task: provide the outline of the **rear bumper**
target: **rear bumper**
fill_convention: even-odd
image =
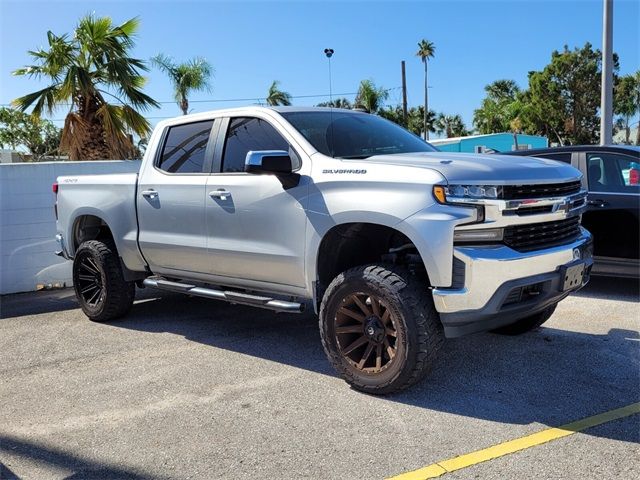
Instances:
[[[433,290],[434,304],[440,315],[446,336],[455,337],[488,330],[513,323],[518,320],[536,313],[561,300],[587,283],[593,262],[592,236],[582,228],[580,237],[570,244],[533,252],[521,253],[505,246],[469,247],[456,247],[454,251],[454,285],[450,288],[437,288]],[[585,274],[581,283],[564,291],[564,267],[581,262],[585,263]]]
[[[57,233],[55,237],[56,241],[57,242],[59,246],[59,250],[55,251],[56,255],[66,259],[69,260],[71,259],[66,249],[66,246],[63,235],[61,233]]]

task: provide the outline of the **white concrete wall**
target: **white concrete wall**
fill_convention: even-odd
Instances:
[[[58,176],[86,174],[138,172],[140,161],[88,161],[86,162],[55,162],[0,164],[0,294],[30,291],[36,290],[38,285],[59,284],[71,285],[71,263],[55,255],[57,244],[55,240],[56,229],[54,209],[55,196],[52,191],[52,185]]]

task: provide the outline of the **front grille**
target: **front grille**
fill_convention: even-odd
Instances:
[[[578,237],[580,233],[580,217],[576,216],[558,221],[521,225],[516,225],[504,228],[504,243],[515,250],[520,251],[526,251],[537,250],[570,243]]]
[[[545,206],[525,207],[521,207],[515,210],[504,210],[503,213],[504,216],[514,216],[512,215],[522,216],[533,215],[547,213],[551,213],[553,210],[553,205],[547,205]]]
[[[502,187],[499,197],[506,200],[528,199],[563,196],[569,195],[577,193],[581,190],[581,181],[572,181],[572,182],[548,184],[528,185],[506,185]]]

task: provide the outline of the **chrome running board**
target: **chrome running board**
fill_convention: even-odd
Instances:
[[[171,281],[156,277],[146,279],[142,282],[145,286],[179,293],[213,299],[226,301],[233,304],[239,304],[263,308],[278,312],[296,313],[300,313],[304,311],[304,304],[297,302],[286,301],[263,296],[256,295],[235,291],[201,287],[190,284]]]

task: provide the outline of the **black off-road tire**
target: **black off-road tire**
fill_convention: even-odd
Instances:
[[[104,242],[96,240],[92,240],[82,243],[76,252],[73,264],[73,280],[76,296],[83,311],[91,320],[98,322],[104,322],[122,317],[131,309],[135,295],[135,283],[125,281],[123,275],[119,257],[115,245],[111,241]]]
[[[342,273],[333,280],[325,292],[320,309],[319,321],[322,344],[330,362],[341,376],[355,389],[372,394],[387,394],[408,388],[422,379],[432,368],[444,340],[443,329],[425,278],[418,277],[402,267],[375,264],[352,268]],[[343,352],[366,336],[376,349],[382,341],[386,352],[392,341],[396,350],[393,358],[389,352],[381,355],[388,362],[381,368],[382,360],[378,360],[379,353],[370,352],[373,358],[368,357],[358,363]],[[363,328],[364,333],[352,332],[340,334],[336,332],[352,329],[357,330],[360,320],[351,320],[351,314],[345,316],[344,307],[365,317]],[[367,337],[367,332],[374,329],[367,327],[367,317],[369,322],[383,319],[386,315],[387,319],[376,337]],[[362,308],[355,302],[352,307],[345,307],[354,296],[369,302],[376,302],[377,317],[371,303],[365,305],[372,314],[367,316]],[[386,325],[395,331],[396,337],[386,336],[388,331]],[[338,326],[339,319],[346,319],[350,326]],[[359,367],[360,363],[372,365],[368,372]],[[341,347],[338,334],[347,339]],[[362,357],[366,356],[367,347],[363,345],[360,351],[364,350]],[[380,334],[386,335],[381,341]]]
[[[556,309],[557,303],[548,307],[542,311],[528,317],[526,317],[512,324],[508,325],[492,330],[493,333],[512,336],[523,334],[539,327],[551,317]]]

